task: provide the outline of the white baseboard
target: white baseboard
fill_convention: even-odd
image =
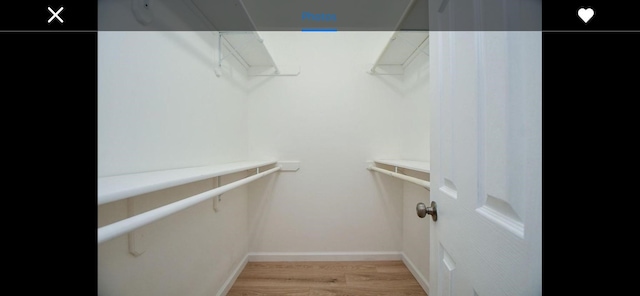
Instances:
[[[375,261],[398,260],[402,259],[402,252],[255,252],[247,254],[249,257],[248,262],[262,262],[285,261]]]
[[[407,257],[405,253],[402,253],[402,260],[407,267],[416,279],[423,289],[429,296],[430,294],[429,292],[430,288],[428,282],[428,281],[424,276],[415,266],[411,260]]]
[[[238,265],[234,270],[227,280],[225,282],[216,295],[219,296],[223,296],[227,294],[244,268],[248,262],[249,255],[247,254]]]

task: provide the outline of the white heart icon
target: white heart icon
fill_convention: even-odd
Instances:
[[[586,8],[588,9],[582,8],[581,7],[578,11],[578,16],[586,23],[592,18],[595,12],[594,11],[592,8]]]

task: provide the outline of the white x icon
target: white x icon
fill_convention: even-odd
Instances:
[[[60,23],[61,23],[65,22],[59,17],[59,13],[65,8],[61,7],[60,8],[57,12],[55,12],[49,7],[48,6],[48,10],[53,14],[51,18],[48,21],[48,23],[50,23],[52,22],[54,18],[56,18],[58,19]]]

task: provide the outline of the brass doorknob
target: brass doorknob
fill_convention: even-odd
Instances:
[[[417,214],[420,218],[424,218],[428,213],[429,216],[430,214],[433,221],[437,221],[437,206],[435,201],[431,201],[431,207],[426,207],[426,205],[425,204],[421,202],[417,204],[416,208]]]

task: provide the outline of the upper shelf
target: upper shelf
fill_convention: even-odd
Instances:
[[[395,167],[408,169],[421,172],[430,173],[430,162],[423,161],[405,160],[375,160],[376,164],[377,163],[393,166]]]
[[[231,31],[233,32],[219,32],[218,68],[222,68],[222,63],[228,56],[234,56],[241,65],[246,69],[249,76],[294,76],[300,73],[299,67],[285,67],[276,65],[272,57],[264,44],[264,42],[257,32],[253,31],[241,32]],[[220,76],[219,71],[216,75]]]
[[[375,63],[369,70],[369,74],[386,75],[400,75],[404,74],[404,70],[415,58],[420,53],[428,54],[429,32],[425,31],[396,31],[392,36]]]
[[[245,161],[216,165],[158,171],[140,173],[105,177],[98,178],[98,205],[104,204],[142,194],[172,187],[197,181],[238,172],[257,168],[269,165],[276,164],[276,161]]]

